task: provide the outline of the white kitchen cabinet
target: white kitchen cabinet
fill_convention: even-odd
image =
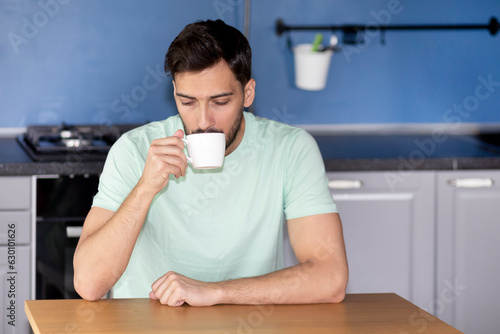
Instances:
[[[31,206],[31,177],[0,177],[0,210],[29,210]]]
[[[342,172],[328,173],[332,194],[339,210],[343,225],[349,268],[349,281],[346,293],[361,293],[394,292],[421,307],[428,309],[432,304],[434,292],[434,257],[435,241],[434,237],[435,179],[435,172],[421,172],[405,173],[397,171],[387,172]],[[288,240],[285,240],[285,254],[287,266],[297,263],[288,245]]]
[[[394,292],[421,307],[427,308],[433,299],[434,269],[434,198],[435,172],[421,172],[405,173],[398,171],[388,171],[386,172],[356,172],[328,173],[332,195],[338,207],[343,224],[349,268],[349,280],[347,292],[352,293]]]
[[[439,318],[466,333],[497,333],[500,326],[500,307],[498,301],[500,294],[500,189],[500,171],[485,170],[483,171],[461,171],[439,172],[437,179],[437,271],[435,313]]]
[[[31,215],[29,211],[6,211],[0,210],[0,246],[7,246],[10,242],[16,245],[29,245],[31,242]],[[16,237],[14,241],[12,241],[12,237]]]
[[[29,334],[31,329],[24,310],[24,305],[25,301],[30,299],[30,272],[31,247],[28,245],[17,245],[15,248],[15,264],[12,268],[8,256],[13,253],[9,251],[9,246],[0,246],[0,277],[2,278],[0,295],[0,299],[2,303],[2,318],[0,322],[1,326],[0,332],[6,334]]]
[[[7,334],[23,334],[32,333],[24,309],[24,301],[31,298],[31,275],[32,259],[31,200],[31,177],[0,177],[0,275],[2,281],[0,285],[0,300],[2,304],[2,317],[0,321],[0,332]]]

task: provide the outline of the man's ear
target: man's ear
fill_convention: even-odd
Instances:
[[[176,92],[176,89],[175,80],[172,80],[174,91],[174,96]]]
[[[255,89],[256,83],[254,79],[250,79],[247,83],[244,88],[244,99],[243,103],[245,108],[247,108],[253,103],[255,96]]]

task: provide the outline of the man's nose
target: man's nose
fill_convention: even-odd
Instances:
[[[208,106],[202,106],[200,110],[200,115],[198,124],[198,128],[205,130],[209,129],[215,126],[215,120],[214,120],[212,112],[209,110]]]

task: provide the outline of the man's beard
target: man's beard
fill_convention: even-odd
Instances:
[[[226,135],[226,150],[234,141],[240,130],[243,117],[243,104],[241,107],[241,112],[240,112],[238,117],[233,124]],[[201,133],[224,133],[221,129],[213,128],[213,127],[204,130],[200,128],[197,129],[186,135]],[[187,129],[185,124],[181,116],[181,120],[186,131],[187,132]]]

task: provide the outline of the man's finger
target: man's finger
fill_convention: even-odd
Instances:
[[[180,149],[184,149],[184,142],[183,142],[181,137],[176,136],[172,136],[170,137],[165,137],[156,139],[151,142],[151,146],[176,146],[180,148]]]
[[[169,274],[168,272],[162,276],[155,281],[152,285],[152,288],[153,292],[157,290],[158,286],[164,282],[166,279],[168,274]]]
[[[184,133],[183,130],[179,129],[174,133],[173,137],[174,136],[179,138],[183,138],[184,137]]]
[[[176,147],[180,150],[182,151],[184,149],[185,145],[183,141],[180,138],[176,137],[165,137],[167,138],[162,138],[156,139],[151,142],[150,149],[155,149],[169,147],[173,148]]]
[[[164,291],[163,296],[164,297],[166,297],[165,304],[169,305],[170,306],[180,306],[185,303],[184,297],[181,297],[181,293],[183,295],[186,293],[183,290],[182,286],[177,286],[179,285],[173,286],[171,283],[168,288]]]

